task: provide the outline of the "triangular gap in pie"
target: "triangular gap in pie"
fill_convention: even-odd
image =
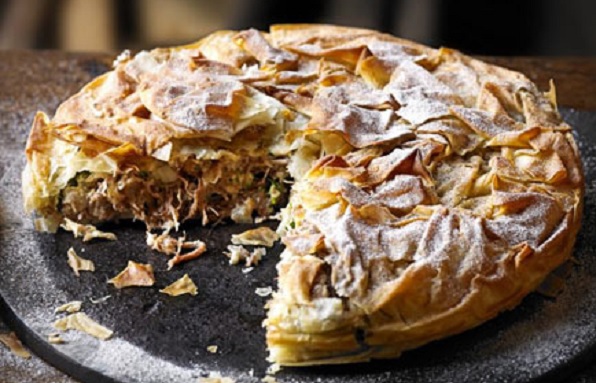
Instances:
[[[556,267],[569,258],[580,223],[584,183],[579,157],[570,127],[561,120],[552,91],[545,95],[522,74],[484,63],[448,49],[437,50],[370,30],[321,25],[275,25],[268,34],[254,30],[217,32],[191,45],[120,56],[112,71],[95,79],[59,107],[53,119],[38,113],[27,144],[23,188],[26,210],[36,212],[39,230],[54,231],[66,217],[82,224],[130,218],[144,221],[149,229],[174,227],[191,218],[205,223],[230,217],[238,223],[267,215],[286,204],[279,229],[285,248],[278,266],[278,288],[267,305],[266,329],[270,360],[286,366],[353,362],[398,356],[402,351],[472,328],[517,304]]]

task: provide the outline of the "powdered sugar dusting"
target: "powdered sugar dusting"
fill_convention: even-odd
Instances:
[[[415,102],[409,103],[398,110],[397,114],[411,123],[415,125],[421,124],[429,120],[447,116],[451,113],[445,104],[430,100],[426,102]]]
[[[555,200],[547,196],[535,193],[510,193],[498,192],[493,195],[493,204],[498,207],[502,205],[525,202],[525,207],[523,210],[496,217],[495,219],[487,221],[487,225],[493,232],[513,246],[526,242],[535,249],[552,234],[556,226],[560,223],[564,213],[557,204]]]
[[[470,108],[456,106],[451,107],[451,109],[455,114],[470,126],[475,131],[481,136],[486,137],[493,137],[499,134],[506,133],[513,130],[513,126],[508,126],[500,125],[493,121],[487,112]]]

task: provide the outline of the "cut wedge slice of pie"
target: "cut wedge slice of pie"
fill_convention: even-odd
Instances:
[[[516,305],[554,269],[570,257],[580,222],[584,184],[579,155],[569,126],[563,122],[557,110],[554,87],[544,95],[525,75],[484,63],[448,49],[434,49],[370,30],[322,25],[276,25],[267,34],[254,30],[217,32],[191,45],[121,56],[111,72],[97,78],[60,106],[52,119],[41,113],[36,116],[27,146],[27,166],[22,177],[26,210],[35,212],[38,230],[55,231],[65,219],[87,224],[131,218],[144,221],[149,228],[169,229],[186,220],[212,221],[229,218],[237,222],[246,222],[284,206],[279,233],[285,246],[278,267],[278,288],[267,305],[266,331],[271,361],[284,365],[343,363],[395,357],[405,350],[472,328]]]

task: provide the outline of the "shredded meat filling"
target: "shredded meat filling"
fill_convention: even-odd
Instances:
[[[283,182],[286,175],[285,165],[278,164],[266,157],[243,157],[236,161],[200,160],[189,158],[183,163],[174,181],[165,183],[150,172],[133,168],[122,170],[115,175],[105,174],[78,174],[62,192],[58,208],[68,218],[83,223],[90,223],[123,219],[136,219],[144,221],[149,228],[168,227],[190,219],[201,219],[203,224],[230,217],[234,208],[250,200],[251,206],[257,216],[267,216],[277,206],[283,206],[286,196],[285,188]]]

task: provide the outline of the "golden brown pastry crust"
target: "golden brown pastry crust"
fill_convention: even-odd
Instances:
[[[264,150],[275,155],[272,161],[289,157],[288,170],[295,180],[279,232],[286,247],[278,267],[280,287],[268,304],[267,339],[271,361],[286,365],[345,363],[398,356],[403,351],[471,328],[514,306],[538,286],[545,276],[570,257],[581,217],[584,182],[578,152],[569,127],[560,118],[552,90],[545,96],[522,74],[478,61],[450,49],[437,50],[370,30],[322,25],[274,25],[268,34],[253,30],[217,32],[189,46],[145,52],[116,65],[115,70],[95,80],[60,107],[52,121],[39,114],[27,145],[28,167],[23,178],[27,206],[45,217],[61,217],[49,198],[41,198],[42,190],[54,190],[49,180],[54,165],[49,154],[60,140],[80,148],[90,159],[107,152],[120,164],[132,158],[163,162],[178,172],[176,155],[163,156],[163,147],[202,142],[233,154],[242,146],[233,144],[249,126],[258,129],[277,126],[275,139],[250,136],[241,145],[267,146]]]

